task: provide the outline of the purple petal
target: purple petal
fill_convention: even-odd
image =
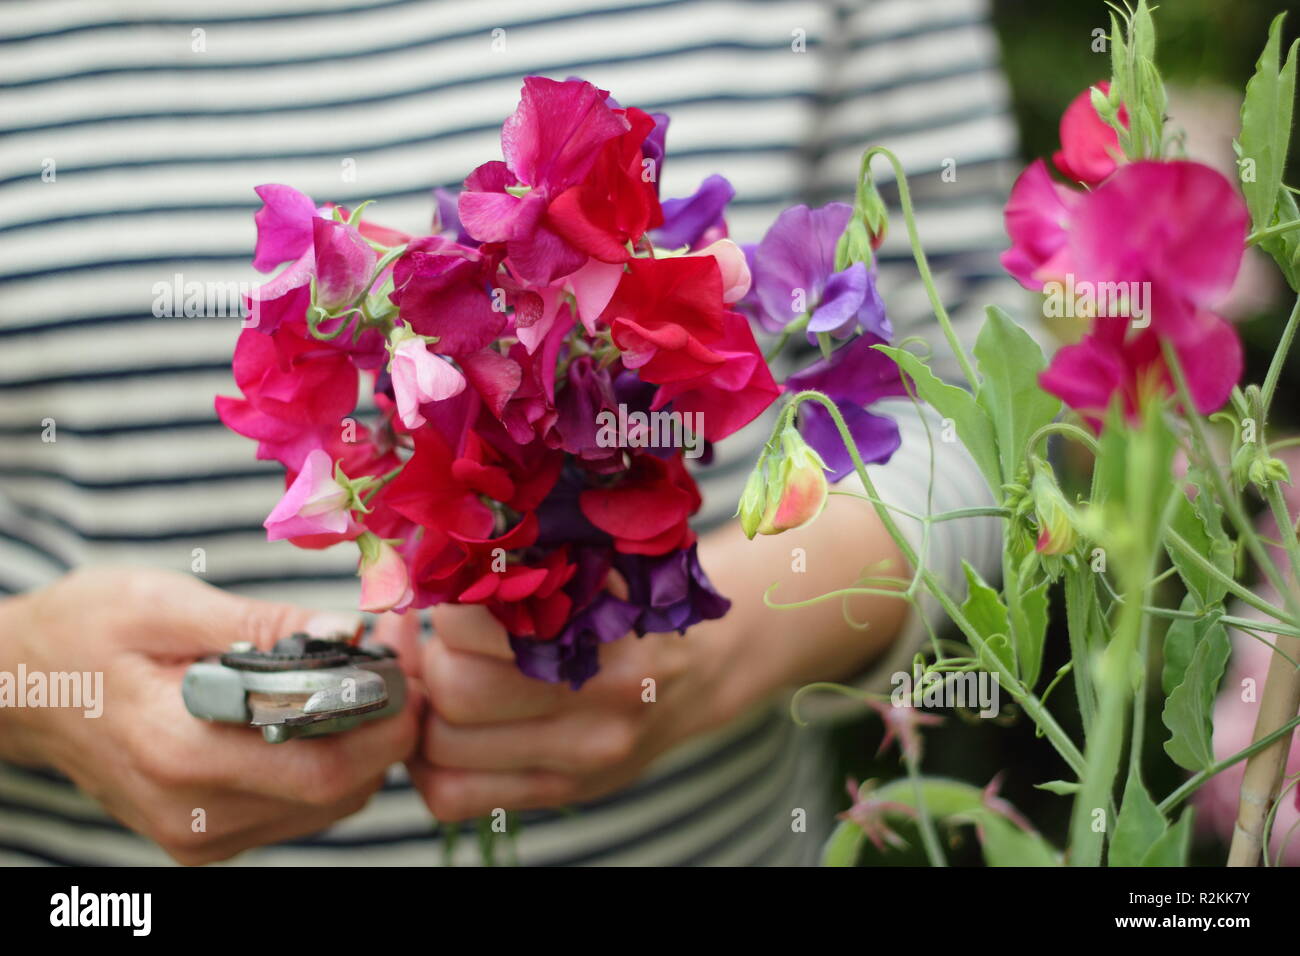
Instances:
[[[857,313],[863,304],[869,282],[865,263],[857,262],[844,271],[831,275],[825,286],[820,303],[812,315],[807,328],[811,339],[816,333],[847,331],[847,327],[855,321]]]
[[[836,246],[852,214],[852,207],[841,203],[831,203],[816,211],[801,204],[784,210],[759,244],[754,256],[753,271],[759,305],[773,323],[781,327],[816,305],[833,270]]]
[[[693,195],[687,198],[666,200],[661,204],[665,224],[652,232],[653,241],[662,248],[675,249],[684,246],[693,247],[706,232],[721,222],[727,205],[735,195],[734,187],[724,177],[714,174],[705,179]]]
[[[865,464],[882,463],[888,460],[901,443],[901,437],[896,423],[890,418],[873,414],[856,405],[836,402],[838,408]],[[829,481],[838,482],[854,471],[852,459],[829,413],[821,406],[810,402],[801,406],[799,430],[810,446],[820,454],[827,467]]]

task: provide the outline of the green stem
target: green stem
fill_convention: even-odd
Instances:
[[[884,155],[893,169],[910,244],[920,277],[925,287],[933,311],[952,352],[959,364],[973,392],[978,391],[980,380],[971,361],[957,336],[951,320],[937,291],[925,253],[920,242],[906,176],[901,162],[893,152],[881,145],[867,149],[861,160],[860,180],[870,177],[870,161],[877,155]]]
[[[1165,363],[1173,378],[1184,416],[1190,425],[1194,444],[1203,461],[1204,469],[1210,479],[1216,494],[1249,552],[1274,588],[1283,596],[1292,615],[1285,620],[1295,624],[1300,616],[1300,606],[1289,596],[1289,592],[1276,566],[1267,553],[1241,503],[1239,496],[1233,493],[1211,452],[1201,416],[1196,410],[1185,376],[1176,352],[1170,342],[1162,341]]]
[[[1051,434],[1060,434],[1073,438],[1086,446],[1095,457],[1099,452],[1099,444],[1094,436],[1078,426],[1067,422],[1052,422],[1037,429],[1030,438],[1027,447],[1026,456],[1032,455],[1041,440]]]
[[[929,864],[933,867],[947,867],[947,861],[937,834],[933,819],[926,806],[924,787],[919,765],[919,755],[911,752],[911,748],[904,747],[904,756],[909,778],[912,782],[917,815],[916,821]]]
[[[1271,360],[1261,392],[1261,403],[1265,416],[1268,415],[1280,376],[1286,362],[1297,328],[1300,323],[1300,297],[1298,297],[1285,326],[1278,345]]]
[[[876,501],[874,505],[877,515],[909,564],[917,568],[927,588],[953,623],[988,662],[999,680],[1028,716],[1039,728],[1074,772],[1080,774],[1084,765],[1083,755],[1057,721],[1033,693],[1023,688],[1015,674],[988,647],[983,638],[929,569],[918,563],[915,551],[895,522],[889,510]],[[879,497],[851,434],[836,404],[824,394],[813,391],[804,391],[793,396],[777,422],[775,436],[801,402],[812,400],[822,405],[830,415],[850,455],[857,476],[870,496],[875,500]]]
[[[1246,237],[1246,245],[1254,245],[1266,239],[1300,229],[1300,220],[1292,220],[1284,223],[1278,223],[1268,227],[1257,230]]]
[[[1300,716],[1297,716],[1279,728],[1238,752],[1215,763],[1191,777],[1156,806],[1166,817],[1170,811],[1198,789],[1211,778],[1239,762],[1266,748],[1300,725]]]
[[[1300,628],[1300,622],[1295,615],[1275,606],[1257,595],[1253,591],[1226,574],[1207,559],[1189,542],[1171,528],[1166,528],[1165,533],[1166,542],[1170,544],[1186,559],[1244,602],[1281,622]]]

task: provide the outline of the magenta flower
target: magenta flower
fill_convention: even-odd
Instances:
[[[257,234],[253,265],[260,272],[270,272],[282,263],[297,259],[312,246],[314,218],[327,212],[324,208],[318,209],[311,198],[289,186],[267,183],[254,189],[263,202],[263,206],[254,216]]]
[[[392,381],[399,419],[408,430],[418,428],[427,421],[420,411],[421,404],[445,400],[460,393],[466,385],[464,375],[448,361],[430,352],[423,339],[409,333],[403,337],[396,333],[388,368]]]
[[[506,311],[496,309],[487,289],[488,280],[496,266],[475,250],[438,236],[414,240],[395,264],[393,271],[394,290],[389,297],[398,307],[401,320],[417,333],[438,338],[438,351],[442,354],[457,357],[482,349],[494,340],[507,325]]]
[[[589,254],[569,241],[549,214],[552,202],[584,182],[608,143],[633,128],[623,111],[610,107],[607,93],[582,80],[560,82],[533,75],[525,79],[519,106],[502,126],[503,161],[485,163],[471,173],[458,200],[459,218],[466,232],[481,242],[505,243],[516,270],[529,281],[545,285],[582,267]]]
[[[1151,325],[1166,337],[1177,341],[1200,338],[1217,318],[1207,313],[1226,298],[1241,265],[1249,218],[1243,198],[1224,176],[1210,167],[1190,161],[1159,162],[1143,161],[1124,166],[1080,203],[1070,233],[1079,278],[1095,281],[1149,284]]]
[[[367,291],[378,259],[377,255],[356,228],[334,220],[317,217],[312,220],[316,286],[316,305],[331,313],[339,312]]]
[[[1076,208],[1084,196],[1053,181],[1045,163],[1040,159],[1028,166],[1016,180],[1004,211],[1005,226],[1013,244],[1001,257],[1002,266],[1027,289],[1040,291],[1046,281],[1062,279],[1070,269],[1069,230]]]
[[[1190,161],[1143,161],[1122,166],[1091,193],[1074,193],[1051,182],[1043,162],[1037,161],[1018,180],[1006,210],[1006,223],[1014,245],[1003,255],[1003,264],[1026,288],[1042,290],[1046,282],[1068,278],[1077,286],[1113,290],[1109,302],[1094,304],[1098,316],[1083,341],[1060,350],[1040,380],[1043,386],[1098,425],[1113,397],[1120,395],[1129,414],[1135,413],[1146,390],[1172,391],[1171,379],[1161,354],[1161,340],[1172,343],[1184,368],[1196,409],[1204,414],[1223,406],[1242,371],[1242,351],[1232,327],[1211,310],[1227,296],[1241,264],[1248,221],[1246,206],[1230,182],[1212,168]]]
[[[335,479],[333,464],[328,454],[323,449],[315,449],[305,456],[300,472],[264,522],[268,540],[273,541],[312,535],[346,533],[353,524],[349,510],[350,492]]]

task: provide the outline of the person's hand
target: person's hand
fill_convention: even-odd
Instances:
[[[407,766],[433,816],[443,822],[489,815],[496,809],[517,810],[559,806],[593,799],[631,783],[653,759],[683,739],[724,723],[733,716],[732,703],[714,690],[719,687],[721,629],[700,625],[685,638],[674,635],[629,636],[600,648],[600,673],[577,691],[531,678],[518,671],[504,630],[484,608],[472,606],[445,606],[434,609],[434,636],[423,648],[423,679],[430,700],[419,754]]]
[[[305,625],[315,611],[236,597],[182,574],[136,569],[94,569],[72,573],[47,588],[0,603],[0,670],[14,671],[21,662],[32,672],[103,672],[102,716],[88,719],[80,709],[0,709],[0,756],[23,763],[51,766],[65,774],[127,826],[154,840],[174,859],[187,865],[226,859],[246,849],[312,833],[360,810],[381,784],[386,768],[410,757],[416,744],[422,697],[410,692],[404,712],[339,734],[269,745],[255,729],[196,720],[184,708],[180,685],[186,667],[197,658],[227,650],[233,641],[249,641],[264,648]]]

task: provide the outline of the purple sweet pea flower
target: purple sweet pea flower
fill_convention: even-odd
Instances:
[[[675,249],[685,246],[693,249],[702,244],[701,240],[723,228],[726,205],[734,198],[735,192],[730,182],[720,175],[711,175],[703,181],[694,194],[686,198],[665,200],[661,204],[664,220],[663,225],[651,232],[653,242],[664,249]]]
[[[540,641],[511,637],[510,642],[515,653],[517,666],[527,676],[555,683],[567,681],[575,691],[598,672],[598,649],[600,644],[616,640],[627,634],[632,628],[640,609],[605,592],[601,592],[587,607],[573,617],[563,631],[552,641]]]
[[[642,150],[643,158],[651,160],[653,164],[655,189],[657,196],[659,192],[659,184],[661,180],[666,149],[666,136],[669,119],[668,115],[664,113],[649,113],[655,125],[642,144]]]
[[[699,621],[720,618],[729,610],[731,602],[714,590],[698,559],[697,545],[658,557],[618,554],[613,562],[628,584],[628,601],[641,611],[634,625],[639,637],[649,633],[684,632]]]
[[[896,365],[890,358],[872,347],[885,342],[881,336],[866,333],[837,348],[828,360],[823,358],[788,378],[784,387],[788,394],[810,389],[822,392],[835,401],[865,463],[880,463],[888,460],[901,442],[897,425],[892,419],[870,413],[864,407],[882,398],[907,394]],[[799,407],[799,432],[825,461],[831,482],[840,481],[853,471],[852,460],[830,415],[825,408],[815,402],[806,402]]]
[[[843,339],[859,328],[887,339],[891,334],[882,301],[877,293],[874,274],[862,263],[855,263],[839,273],[834,270],[837,244],[852,215],[852,207],[842,203],[830,203],[815,211],[801,204],[784,210],[752,253],[751,267],[754,283],[753,302],[759,324],[769,332],[779,332],[799,316],[810,313],[808,333],[811,342],[818,333],[829,333]]]

